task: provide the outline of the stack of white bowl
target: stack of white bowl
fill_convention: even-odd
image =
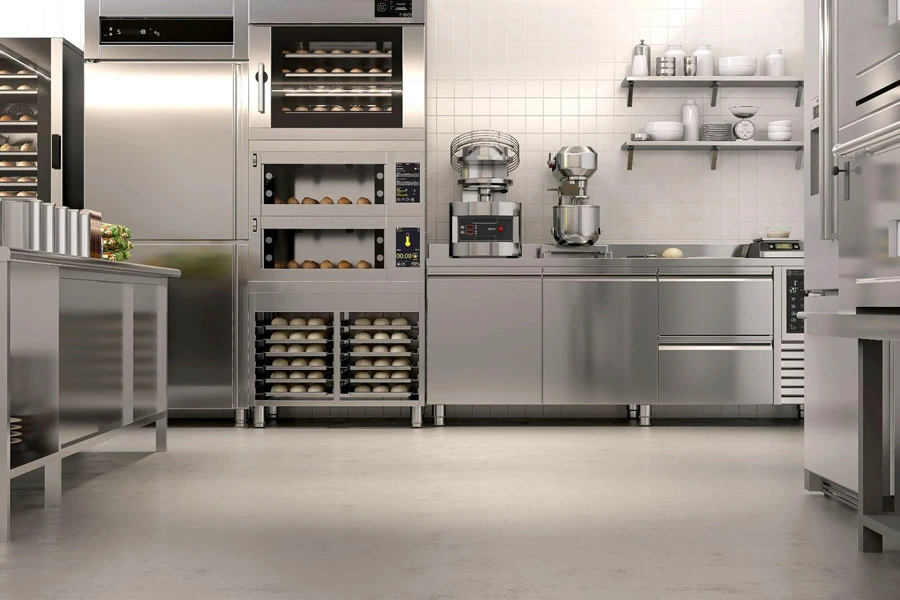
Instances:
[[[725,57],[718,59],[718,74],[721,76],[752,76],[756,75],[757,69],[757,58],[746,56],[735,56],[733,57]]]
[[[792,128],[792,121],[788,120],[784,120],[782,121],[774,121],[768,124],[768,139],[771,141],[791,141],[793,133]]]
[[[645,133],[649,135],[652,141],[682,141],[684,133],[684,126],[682,122],[669,122],[664,121],[660,122],[649,122],[645,124],[644,129]]]

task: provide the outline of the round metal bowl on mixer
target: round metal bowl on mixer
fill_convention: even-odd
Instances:
[[[559,205],[553,207],[553,220],[552,233],[556,242],[560,245],[573,246],[583,246],[595,244],[599,239],[601,234],[600,225],[600,207],[593,205]]]

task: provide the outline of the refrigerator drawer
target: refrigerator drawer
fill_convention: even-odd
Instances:
[[[660,344],[659,349],[659,404],[714,404],[718,405],[769,404],[774,403],[773,350],[771,344],[726,344],[716,345]]]
[[[774,326],[773,281],[770,277],[661,277],[659,288],[659,310],[660,335],[683,336],[709,336],[772,335]]]

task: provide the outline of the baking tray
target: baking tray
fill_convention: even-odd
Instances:
[[[0,90],[0,95],[37,95],[38,91],[36,90]]]
[[[282,75],[286,78],[341,78],[356,79],[379,78],[392,78],[394,73],[286,73]]]
[[[282,326],[272,325],[257,325],[257,327],[263,327],[264,330],[273,332],[278,331],[325,331],[331,329],[332,325],[316,326],[294,326],[286,325]]]
[[[25,152],[19,151],[0,151],[0,157],[38,157],[38,151],[29,151]]]
[[[280,344],[285,345],[325,345],[333,340],[333,338],[329,338],[318,340],[315,339],[311,340],[306,339],[284,340],[274,340],[266,338],[258,339],[258,342],[274,345]]]
[[[310,385],[319,384],[329,384],[333,382],[333,379],[329,378],[323,379],[267,379],[261,380],[268,384],[299,385],[307,384],[305,383],[310,381]]]
[[[300,399],[333,399],[334,395],[333,393],[325,392],[307,393],[292,393],[288,392],[278,393],[266,392],[264,395],[268,398]]]
[[[394,94],[394,90],[378,90],[356,91],[332,91],[324,90],[320,91],[312,90],[295,90],[291,91],[283,91],[282,96],[291,98],[314,97],[354,98],[361,97],[390,97]]]
[[[419,367],[415,365],[401,366],[357,366],[353,366],[345,367],[350,371],[399,371],[410,371]]]
[[[348,383],[352,385],[393,385],[417,383],[419,379],[377,379],[371,378],[369,379],[342,379],[343,383]]]
[[[27,167],[0,167],[0,173],[5,172],[37,172],[39,167],[33,166]]]
[[[382,53],[363,53],[351,54],[349,51],[344,53],[335,54],[329,53],[318,53],[320,54],[310,53],[300,54],[294,53],[283,55],[284,58],[300,59],[323,58],[328,58],[343,59],[350,58],[360,60],[358,59],[373,58],[393,58],[394,54]]]
[[[299,353],[265,352],[261,353],[266,357],[275,358],[296,358],[300,357],[321,358],[329,357],[333,354],[329,352],[321,352],[323,353],[315,352],[316,353],[307,352]]]
[[[417,353],[408,352],[400,353],[374,353],[370,352],[364,353],[349,352],[341,355],[345,357],[356,358],[387,358],[385,357],[399,358],[403,357],[408,358],[417,356]]]
[[[410,339],[392,340],[378,339],[380,340],[370,339],[366,340],[362,339],[359,340],[355,339],[350,340],[343,340],[344,343],[355,346],[358,345],[384,345],[388,346],[395,345],[407,345],[418,341]]]
[[[35,188],[38,186],[38,182],[0,182],[0,189],[8,189],[31,188]]]
[[[411,399],[413,392],[396,393],[386,392],[382,393],[368,392],[341,392],[341,398],[346,397],[352,399]]]
[[[320,366],[283,366],[265,365],[265,370],[270,371],[283,371],[287,372],[292,371],[325,371],[330,370],[334,367],[332,365]]]
[[[38,121],[0,121],[0,127],[23,127],[38,126]],[[0,93],[10,93],[12,92],[1,90],[0,89]],[[20,94],[26,92],[16,92]]]
[[[368,326],[354,325],[342,325],[342,329],[345,331],[351,331],[355,332],[359,331],[378,332],[382,331],[385,332],[392,332],[399,331],[407,332],[419,329],[414,325],[388,325],[380,326],[372,325]]]

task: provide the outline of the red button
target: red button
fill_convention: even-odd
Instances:
[[[502,226],[498,226],[497,231],[501,233],[504,231],[504,227]]]

